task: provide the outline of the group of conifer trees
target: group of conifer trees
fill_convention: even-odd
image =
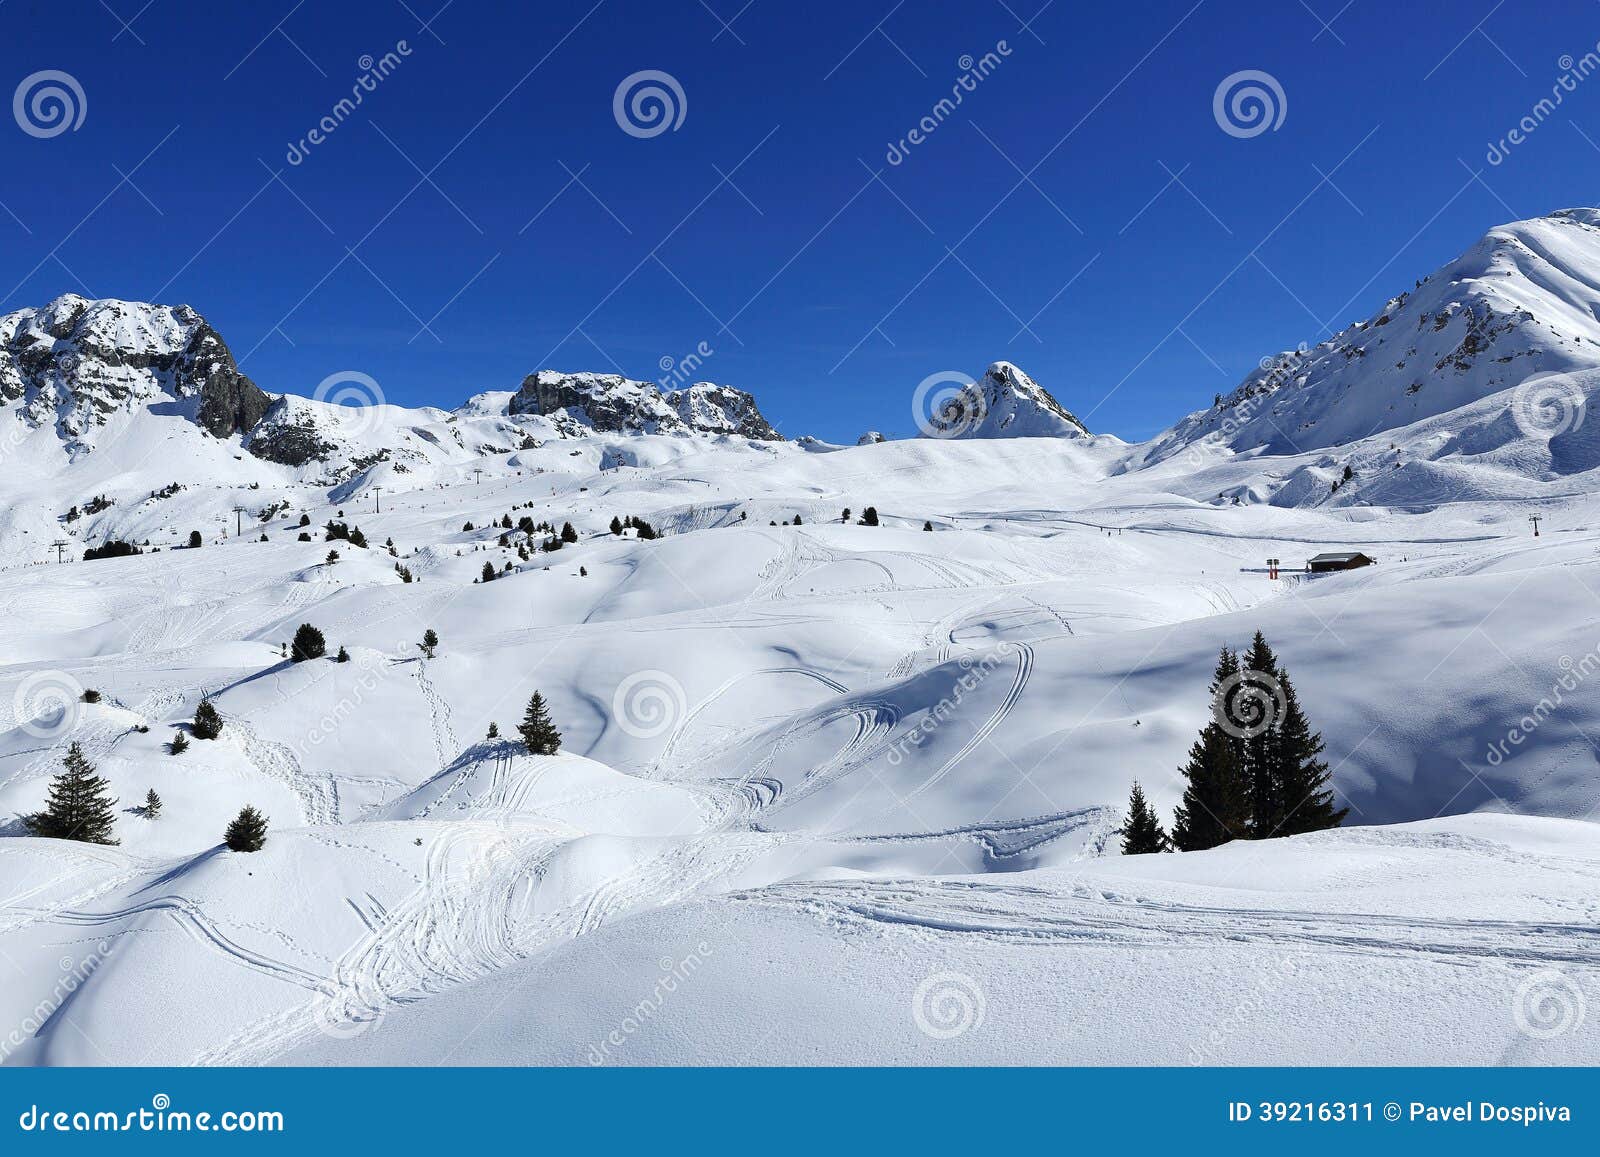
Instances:
[[[103,845],[116,845],[115,810],[118,801],[111,797],[109,781],[100,775],[77,742],[72,742],[63,761],[63,771],[52,779],[44,809],[24,818],[25,827],[32,835]],[[231,851],[258,852],[266,843],[267,819],[251,806],[245,806],[224,831],[223,842]],[[158,820],[162,813],[162,801],[153,788],[148,791],[144,805],[136,810],[148,820]]]
[[[1168,834],[1137,782],[1133,785],[1122,835],[1123,854],[1205,850],[1236,839],[1267,839],[1339,827],[1349,809],[1336,807],[1321,735],[1312,729],[1288,674],[1258,630],[1248,651],[1242,656],[1223,646],[1211,685],[1212,713],[1180,770],[1187,783]]]

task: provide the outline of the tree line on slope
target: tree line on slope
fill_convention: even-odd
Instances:
[[[1311,727],[1287,671],[1259,631],[1243,656],[1223,646],[1210,687],[1212,711],[1180,770],[1186,785],[1168,834],[1137,781],[1132,786],[1125,822],[1120,831],[1124,855],[1211,849],[1236,839],[1268,839],[1340,827],[1350,809],[1336,806],[1321,735]]]

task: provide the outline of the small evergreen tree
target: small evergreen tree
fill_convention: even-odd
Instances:
[[[334,565],[339,561],[341,556],[337,550],[330,550],[327,555],[325,560],[326,564],[330,566]]]
[[[518,730],[529,753],[537,755],[553,755],[559,751],[561,737],[551,719],[541,694],[536,691],[531,698],[525,712],[524,719]]]
[[[85,704],[97,704],[101,702],[102,698],[101,692],[93,688],[83,690],[81,698]]]
[[[190,533],[188,541],[188,545],[191,549],[196,548],[200,548],[203,544],[203,538],[200,531],[195,530]]]
[[[932,521],[925,520],[924,525],[922,529],[926,532],[932,532],[933,528],[931,522]]]
[[[481,581],[487,583],[495,580],[497,575],[492,562],[485,562],[481,575]]]
[[[223,726],[222,718],[208,697],[201,700],[196,710],[192,726],[192,732],[195,738],[205,740],[213,740],[219,737]]]
[[[25,818],[25,825],[33,835],[113,846],[119,842],[113,837],[115,800],[108,795],[108,782],[99,775],[75,741],[64,758],[64,770],[52,779],[44,811]]]
[[[841,521],[847,524],[850,522],[852,515],[851,507],[843,508]]]
[[[867,506],[863,512],[861,524],[867,526],[879,526],[879,521],[878,512],[874,506]]]
[[[1124,855],[1134,855],[1166,852],[1171,850],[1169,839],[1155,812],[1149,805],[1139,783],[1135,781],[1132,786],[1125,822],[1120,831],[1122,838],[1122,851]]]
[[[309,527],[311,523],[310,521],[309,514],[303,513],[297,525],[302,528]]]
[[[492,721],[488,727],[487,738],[491,740],[498,739],[500,735],[497,723]]]
[[[309,623],[303,623],[297,630],[292,642],[290,658],[296,663],[324,657],[326,652],[326,645],[323,633]]]
[[[147,792],[146,800],[143,806],[143,814],[146,819],[153,820],[159,818],[162,806],[162,800],[152,787]]]
[[[567,543],[576,543],[578,540],[578,535],[573,525],[569,522],[564,522],[560,534],[561,539]]]
[[[794,517],[792,521],[793,525],[797,526],[802,525],[802,521],[801,517],[797,513]]]
[[[336,663],[346,663],[350,661],[350,656],[345,646],[341,645],[335,659]]]
[[[433,629],[429,628],[425,632],[419,647],[425,657],[430,659],[434,657],[436,648],[439,644],[439,637]]]
[[[621,521],[614,515],[609,526],[610,532],[614,535],[620,535],[623,528]]]
[[[268,830],[267,819],[252,806],[246,805],[225,829],[223,841],[226,847],[235,852],[257,852],[265,845]]]
[[[187,751],[190,745],[190,741],[184,733],[180,731],[174,733],[173,737],[168,745],[169,752],[173,755],[180,755]]]

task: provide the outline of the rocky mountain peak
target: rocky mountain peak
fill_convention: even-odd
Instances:
[[[1157,441],[1156,458],[1203,438],[1216,438],[1231,449],[1287,454],[1342,445],[1460,409],[1540,375],[1600,367],[1600,209],[1576,208],[1493,228],[1461,256],[1323,342],[1265,358],[1230,394],[1217,396],[1211,408],[1188,416]]]
[[[577,373],[543,370],[528,375],[508,403],[509,415],[544,415],[562,432],[572,436],[596,432],[619,433],[731,435],[770,441],[784,440],[762,416],[751,394],[726,386],[701,383],[666,393],[651,383],[628,379],[616,374]]]
[[[251,429],[272,400],[239,371],[221,336],[191,307],[154,305],[110,299],[92,300],[68,293],[39,308],[22,310],[0,317],[0,404],[17,403],[25,420],[36,426],[54,422],[63,439],[76,449],[93,446],[95,429],[106,424],[113,415],[167,397],[192,402],[194,421],[216,438]]]
[[[948,385],[916,401],[919,407],[931,407],[933,413],[926,415],[928,436],[951,438],[1052,437],[1086,437],[1088,428],[1052,395],[1012,362],[998,361],[990,365],[981,379],[968,385]]]

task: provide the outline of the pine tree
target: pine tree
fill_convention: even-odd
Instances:
[[[200,531],[196,530],[191,532],[188,541],[188,545],[191,549],[200,548],[203,544],[203,538]]]
[[[263,816],[252,806],[246,805],[225,830],[223,842],[230,850],[238,852],[257,852],[265,845],[268,829],[267,818]]]
[[[223,727],[222,719],[209,698],[204,698],[197,707],[192,726],[192,732],[195,738],[205,740],[215,740],[220,734]]]
[[[1314,732],[1304,714],[1287,672],[1280,668],[1277,675],[1286,701],[1281,723],[1277,729],[1273,764],[1277,794],[1283,805],[1283,816],[1272,830],[1257,831],[1257,836],[1287,836],[1339,827],[1348,814],[1349,808],[1336,808],[1327,763],[1318,758],[1325,747],[1320,733]]]
[[[560,534],[561,538],[564,542],[571,543],[576,543],[578,540],[578,535],[573,525],[569,522],[564,522]]]
[[[485,562],[480,578],[482,583],[487,583],[495,580],[497,575],[491,562]]]
[[[1139,784],[1136,780],[1132,786],[1125,823],[1120,830],[1122,838],[1122,854],[1133,855],[1167,852],[1171,850],[1169,839],[1155,812],[1149,805]]]
[[[341,645],[336,655],[335,660],[336,663],[346,663],[350,662],[351,658],[345,646]]]
[[[168,744],[169,752],[173,755],[180,755],[187,751],[190,745],[190,741],[184,733],[180,731],[174,733],[172,740]]]
[[[527,707],[523,721],[518,730],[529,752],[536,755],[553,755],[559,751],[561,737],[551,719],[541,694],[536,691],[532,696]]]
[[[1249,834],[1249,805],[1247,788],[1230,737],[1213,721],[1205,727],[1191,749],[1187,764],[1181,769],[1188,782],[1181,801],[1175,812],[1171,841],[1179,851],[1205,850]]]
[[[867,506],[863,512],[861,524],[867,526],[880,526],[878,513],[875,506]]]
[[[113,837],[115,801],[108,796],[108,781],[96,774],[96,769],[84,755],[78,743],[73,742],[64,760],[64,770],[52,779],[44,811],[27,817],[24,824],[33,835],[113,846],[119,842]]]
[[[1238,657],[1225,645],[1221,649],[1210,688],[1213,713],[1190,750],[1187,763],[1181,770],[1188,781],[1180,805],[1176,808],[1170,842],[1181,851],[1202,850],[1249,834],[1250,796],[1244,773],[1243,741],[1224,728],[1219,720],[1218,697],[1239,671]]]
[[[487,738],[491,740],[500,738],[498,726],[496,722],[491,722],[488,727]]]
[[[143,813],[145,818],[151,820],[159,818],[162,806],[162,800],[152,787],[147,792],[146,800],[143,806]]]
[[[1246,707],[1251,717],[1238,719],[1248,733],[1241,737],[1241,757],[1250,795],[1252,833],[1264,837],[1275,831],[1282,821],[1284,805],[1277,778],[1275,752],[1280,711],[1280,686],[1277,677],[1278,662],[1261,632],[1256,631],[1249,652],[1242,657],[1243,678],[1239,686],[1255,696]]]
[[[924,525],[922,529],[926,532],[933,532],[933,527],[930,521],[925,520]]]
[[[321,631],[308,623],[303,623],[297,630],[292,642],[290,658],[297,663],[324,657],[326,650],[325,639]]]
[[[851,508],[845,506],[842,513],[842,522],[847,524],[851,521],[852,513]]]
[[[438,634],[431,628],[427,628],[421,641],[419,648],[427,658],[432,659],[435,654],[435,650],[439,644]]]
[[[617,516],[613,516],[609,525],[610,532],[614,535],[620,535],[623,525]]]

